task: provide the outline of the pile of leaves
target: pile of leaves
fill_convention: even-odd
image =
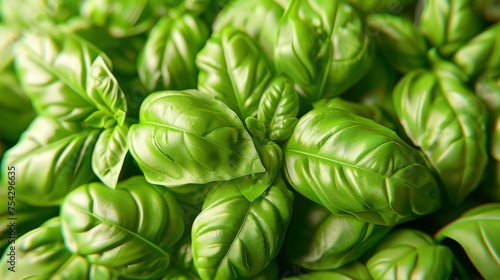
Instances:
[[[492,279],[500,277],[500,5],[495,0],[250,0],[78,0],[0,0],[0,130],[1,184],[0,219],[1,279],[464,279]]]

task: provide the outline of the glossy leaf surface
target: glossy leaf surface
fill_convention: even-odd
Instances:
[[[127,108],[124,95],[110,69],[110,63],[108,58],[96,48],[79,37],[56,31],[42,31],[44,32],[29,33],[23,40],[22,47],[16,57],[18,77],[24,90],[31,100],[38,114],[63,120],[78,121],[86,121],[90,126],[104,127],[109,121],[123,123]]]
[[[194,262],[202,279],[230,279],[249,278],[265,268],[278,253],[281,247],[286,229],[290,220],[293,200],[293,195],[286,187],[283,181],[278,181],[266,191],[263,195],[252,202],[248,201],[239,190],[237,186],[229,181],[216,188],[209,194],[204,203],[203,210],[194,222],[192,230],[193,250]]]
[[[445,184],[448,195],[452,202],[459,203],[471,192],[476,188],[479,183],[487,161],[486,130],[487,111],[482,103],[458,77],[449,71],[440,71],[436,73],[426,70],[416,70],[406,75],[399,83],[394,91],[393,101],[398,117],[408,136],[416,146],[420,147]]]
[[[472,0],[428,0],[425,4],[420,20],[419,30],[430,42],[433,46],[437,47],[442,55],[449,56],[468,41],[479,33],[483,27],[483,20],[473,7]]]
[[[205,23],[200,19],[190,14],[186,14],[179,18],[164,17],[158,21],[152,30],[138,60],[138,73],[141,80],[144,85],[149,91],[160,90],[179,90],[196,88],[198,75],[198,70],[195,65],[195,59],[197,54],[205,44],[209,34],[209,30]]]
[[[403,17],[389,14],[372,14],[367,17],[367,24],[374,36],[378,49],[389,63],[400,72],[405,73],[418,68],[422,68],[427,66],[427,59],[426,55],[427,49],[427,44],[424,37],[420,34],[414,26],[411,20]]]
[[[449,248],[438,244],[432,237],[421,231],[413,229],[401,229],[390,234],[377,248],[374,254],[371,256],[366,265],[373,279],[449,279],[453,270],[452,263],[453,254]]]
[[[364,32],[364,23],[359,13],[351,6],[344,1],[336,0],[300,0],[291,1],[281,19],[278,34],[274,55],[276,68],[279,73],[284,73],[294,81],[298,92],[311,101],[315,101],[323,97],[330,97],[339,95],[359,80],[367,70],[371,61],[372,51],[370,41]]]
[[[347,214],[352,215],[366,222],[384,225],[394,225],[432,212],[439,208],[441,200],[437,184],[419,153],[398,137],[395,132],[370,120],[353,114],[327,108],[319,108],[311,111],[301,118],[293,134],[284,147],[285,161],[285,173],[288,180],[299,193],[325,207],[335,214]]]
[[[199,184],[233,179],[239,177],[265,171],[253,142],[250,136],[234,112],[221,102],[197,91],[166,91],[152,94],[144,101],[141,108],[140,123],[132,126],[129,133],[130,151],[140,166],[149,182],[168,185]]]
[[[436,239],[441,241],[446,238],[450,238],[457,242],[462,246],[472,262],[485,279],[495,279],[500,273],[500,239],[498,234],[500,222],[500,204],[496,203],[482,205],[469,210],[454,221],[443,228],[436,234]]]
[[[196,60],[196,64],[199,69],[198,88],[201,91],[212,94],[217,99],[223,102],[243,120],[247,117],[256,115],[261,97],[268,84],[273,79],[273,71],[264,53],[248,34],[231,27],[228,27],[210,38],[205,46],[198,55]]]
[[[18,172],[16,180],[17,199],[36,206],[48,206],[59,205],[67,194],[73,189],[83,184],[91,182],[96,179],[91,166],[92,151],[99,135],[99,129],[83,129],[80,125],[73,123],[60,122],[44,117],[37,117],[31,124],[27,131],[16,145],[5,154],[2,162],[3,166],[14,166],[23,172]]]
[[[168,190],[148,184],[143,177],[133,177],[119,183],[116,189],[111,189],[100,183],[93,183],[81,186],[69,194],[62,205],[61,216],[63,234],[65,238],[65,243],[71,252],[85,256],[93,264],[104,266],[126,277],[137,279],[152,279],[161,277],[167,270],[170,263],[170,255],[169,250],[182,236],[184,229],[181,210],[175,199]]]
[[[59,217],[56,217],[46,222],[39,227],[23,235],[16,241],[14,254],[15,252],[14,263],[18,263],[14,267],[15,272],[8,270],[10,255],[4,254],[0,266],[0,277],[5,280],[34,279],[114,279],[112,272],[106,268],[90,264],[83,256],[79,256],[70,252],[65,246]],[[11,251],[9,249],[6,253]]]

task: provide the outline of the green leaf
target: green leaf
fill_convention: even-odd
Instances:
[[[410,19],[400,16],[388,14],[372,14],[367,17],[367,24],[374,36],[378,49],[387,61],[396,69],[403,74],[415,69],[426,67],[428,63],[426,54],[428,48],[425,39],[417,30]]]
[[[489,112],[489,146],[490,155],[498,162],[500,162],[500,77],[496,78],[482,77],[476,81],[476,87],[475,91],[477,95],[487,107]]]
[[[0,96],[0,119],[2,120],[0,123],[0,138],[15,143],[17,142],[21,135],[28,127],[32,120],[35,118],[36,114],[29,99],[19,86],[18,81],[14,73],[10,71],[6,71],[4,72],[0,72],[0,92],[2,93]]]
[[[315,271],[307,274],[303,274],[298,276],[283,278],[289,280],[349,280],[372,279],[365,265],[359,262],[354,262],[339,269],[324,271]]]
[[[279,279],[279,275],[280,269],[278,265],[276,260],[273,260],[268,266],[252,277],[251,276],[251,280],[270,280]]]
[[[452,54],[469,40],[479,33],[483,29],[484,23],[482,18],[474,9],[472,5],[473,0],[427,0],[421,15],[419,30],[429,41],[433,46],[438,47],[440,53],[446,57]]]
[[[498,232],[500,229],[500,203],[491,203],[478,206],[468,211],[451,223],[447,225],[436,233],[436,239],[441,242],[446,238],[452,239],[460,244],[463,248],[471,261],[485,279],[495,279],[500,273],[500,241],[498,238]]]
[[[199,69],[198,84],[198,90],[212,94],[217,99],[223,102],[243,120],[250,116],[256,116],[261,97],[265,89],[273,76],[273,71],[263,52],[250,36],[229,26],[219,33],[214,34],[197,56],[196,63]]]
[[[500,22],[494,25],[489,27],[465,44],[454,54],[453,61],[459,66],[471,77],[475,77],[481,74],[486,73],[490,75],[500,75],[500,35]]]
[[[127,137],[129,129],[129,125],[125,124],[122,126],[115,126],[105,130],[100,134],[93,151],[92,160],[92,168],[94,172],[105,185],[112,188],[115,188],[119,178],[120,172],[122,169],[125,158],[128,152],[128,148]]]
[[[83,121],[97,110],[102,111],[110,119],[117,117],[116,121],[120,122],[127,109],[124,95],[111,72],[109,59],[99,50],[84,40],[74,35],[52,30],[53,31],[40,31],[26,35],[23,39],[20,50],[16,57],[17,73],[23,88],[31,100],[38,114],[67,121]],[[117,115],[120,110],[124,112]]]
[[[366,71],[370,64],[373,50],[368,37],[364,32],[365,27],[361,16],[353,7],[341,0],[300,0],[292,1],[281,18],[274,56],[276,70],[280,73],[284,73],[294,81],[297,91],[306,98],[313,102],[325,97],[338,96],[358,81]]]
[[[138,72],[140,79],[148,91],[161,90],[179,90],[196,88],[197,84],[198,72],[195,63],[195,59],[197,54],[205,44],[209,36],[209,31],[207,26],[201,19],[190,14],[186,14],[179,18],[164,17],[158,21],[149,34],[148,39],[139,56],[138,65]]]
[[[359,220],[351,216],[341,216],[333,214],[325,208],[305,198],[297,198],[295,203],[294,213],[288,233],[286,249],[288,260],[292,263],[311,270],[329,270],[339,268],[353,261],[358,259],[368,250],[378,243],[391,229],[391,227],[370,224]]]
[[[476,0],[472,2],[476,10],[487,20],[491,22],[496,22],[500,21],[500,3],[496,0]]]
[[[218,15],[212,27],[214,33],[221,32],[225,27],[230,26],[248,34],[262,49],[266,54],[268,59],[273,59],[273,54],[276,43],[276,37],[278,29],[279,21],[285,9],[280,6],[277,0],[257,0],[251,1],[241,0],[237,0],[224,7]]]
[[[284,141],[288,139],[292,133],[298,121],[297,117],[299,110],[299,97],[293,87],[293,82],[288,78],[286,76],[280,75],[273,80],[268,87],[261,98],[257,117],[261,122],[265,124],[268,131],[268,136],[271,141]]]
[[[2,21],[11,25],[14,25],[26,27],[30,27],[43,24],[48,22],[59,23],[65,22],[71,17],[78,15],[78,5],[79,1],[53,0],[20,0],[16,1],[0,1],[0,12]]]
[[[235,184],[230,181],[224,183],[209,194],[204,203],[203,210],[194,222],[192,230],[193,250],[194,261],[200,275],[201,279],[232,279],[249,278],[263,270],[277,255],[281,247],[286,229],[290,220],[293,200],[293,195],[286,187],[283,181],[278,181],[261,196],[251,203],[246,199]]]
[[[293,134],[284,147],[285,163],[285,173],[289,182],[300,193],[311,200],[325,207],[333,213],[352,215],[366,222],[384,225],[393,225],[416,218],[420,215],[428,214],[438,209],[441,202],[438,186],[420,153],[400,139],[395,132],[371,120],[353,114],[327,108],[319,108],[312,110],[301,118]]]
[[[19,200],[35,206],[48,206],[59,205],[67,194],[76,187],[95,180],[91,165],[91,155],[100,131],[96,129],[84,129],[78,124],[59,121],[44,117],[37,117],[31,124],[18,143],[5,154],[2,161],[3,166],[14,166],[20,171],[16,177],[16,195]]]
[[[111,189],[100,183],[93,183],[79,187],[67,196],[61,208],[62,229],[66,245],[71,252],[84,256],[90,263],[103,266],[125,277],[136,279],[152,279],[161,277],[168,269],[171,257],[168,250],[183,236],[184,226],[181,210],[176,200],[168,190],[148,184],[143,177],[136,176],[119,183],[116,189]]]
[[[421,231],[413,229],[401,229],[391,233],[377,248],[366,264],[369,271],[373,279],[450,279],[453,269],[452,262],[453,254],[449,248],[438,244],[431,236]]]
[[[439,71],[435,73],[424,69],[411,72],[404,77],[395,88],[393,98],[394,106],[400,122],[414,145],[420,147],[441,178],[445,185],[448,196],[453,203],[459,203],[478,186],[487,161],[486,132],[487,110],[482,103],[458,77],[449,71]]]
[[[142,104],[139,124],[132,125],[128,136],[131,154],[140,166],[148,181],[155,184],[160,184],[173,186],[187,184],[203,184],[215,181],[231,180],[242,176],[259,173],[266,171],[262,164],[252,139],[235,113],[228,108],[225,104],[207,95],[197,91],[165,91],[151,94]]]
[[[14,253],[15,255],[13,263],[15,272],[8,270],[10,257],[7,253],[11,252],[9,248],[3,256],[0,266],[0,277],[5,280],[32,279],[115,279],[113,273],[107,268],[100,266],[91,264],[82,256],[71,253],[65,246],[63,237],[61,230],[60,218],[56,217],[46,222],[39,227],[23,235],[16,240]]]
[[[234,179],[234,184],[236,184],[243,195],[251,202],[252,202],[263,194],[272,184],[278,176],[281,176],[281,170],[283,162],[283,157],[281,148],[275,143],[270,140],[260,147],[259,154],[264,167],[266,168],[266,172],[246,176]]]

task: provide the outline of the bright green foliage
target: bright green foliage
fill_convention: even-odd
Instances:
[[[385,225],[392,225],[413,219],[421,215],[428,214],[438,209],[441,201],[438,187],[436,182],[419,153],[398,137],[395,132],[369,119],[339,110],[326,108],[314,109],[301,118],[292,136],[284,147],[285,161],[285,172],[288,180],[299,193],[330,210],[333,214],[348,214],[370,223]],[[373,165],[373,158],[380,164]]]
[[[416,146],[420,147],[445,184],[449,199],[454,203],[459,203],[478,186],[487,161],[486,132],[487,110],[481,101],[470,90],[460,78],[450,71],[439,70],[436,72],[420,69],[411,72],[401,79],[394,92],[394,106],[401,123],[409,137]]]
[[[195,58],[197,54],[204,45],[209,35],[209,30],[205,23],[200,19],[191,14],[186,14],[178,18],[165,17],[159,20],[152,30],[144,47],[138,61],[138,73],[144,86],[150,91],[159,90],[179,90],[196,88],[198,71],[195,65]]]
[[[364,32],[365,26],[361,16],[352,6],[341,0],[297,0],[290,2],[280,22],[275,52],[275,65],[278,72],[287,74],[295,83],[298,92],[311,101],[315,101],[323,97],[338,96],[359,80],[369,67],[373,50],[369,38]]]
[[[287,247],[294,249],[287,251],[288,259],[293,263],[312,270],[329,270],[339,268],[353,261],[358,259],[368,250],[382,239],[391,229],[391,227],[376,225],[367,223],[353,217],[345,215],[341,216],[333,214],[325,208],[305,198],[299,197],[295,202],[297,206],[292,220],[289,232]]]
[[[149,182],[166,185],[201,184],[217,181],[228,180],[247,175],[266,171],[263,166],[250,136],[234,112],[229,109],[225,104],[205,94],[195,91],[166,91],[151,94],[142,104],[139,124],[131,126],[129,136],[130,150]]]
[[[485,279],[495,279],[500,273],[500,241],[498,233],[499,229],[500,211],[500,204],[496,203],[492,203],[476,207],[468,211],[436,233],[436,239],[441,242],[446,238],[452,239],[461,245],[477,269]]]
[[[86,256],[87,260],[93,264],[106,267],[121,275],[135,279],[151,279],[160,277],[167,271],[171,258],[169,250],[182,236],[184,229],[184,223],[182,219],[181,209],[170,192],[164,188],[155,187],[147,183],[143,177],[134,177],[118,184],[117,189],[111,189],[100,183],[93,183],[79,187],[67,196],[62,207],[61,215],[62,229],[68,249],[73,253]]]
[[[283,242],[284,234],[290,220],[293,200],[293,193],[287,189],[282,180],[277,180],[263,195],[252,202],[248,201],[239,190],[237,186],[230,181],[221,185],[212,191],[205,200],[203,210],[194,222],[192,232],[194,261],[200,275],[201,279],[228,279],[249,278],[265,268],[278,253]]]
[[[285,278],[287,280],[349,280],[368,279],[372,279],[367,269],[363,264],[358,262],[354,262],[341,268],[325,271],[321,271],[304,274],[298,276]]]
[[[452,259],[453,255],[450,249],[442,245],[437,244],[433,238],[427,234],[418,230],[410,229],[401,229],[391,233],[389,236],[380,243],[373,254],[367,262],[367,267],[373,279],[423,279],[449,279],[452,272]]]

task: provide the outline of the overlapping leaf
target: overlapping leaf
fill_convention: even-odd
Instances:
[[[139,124],[131,126],[129,135],[130,151],[144,173],[148,181],[152,183],[166,185],[203,184],[215,181],[222,181],[229,180],[266,171],[262,164],[252,139],[235,113],[228,108],[225,104],[198,91],[165,91],[151,94],[142,104]]]
[[[395,132],[370,120],[353,114],[327,108],[318,108],[311,111],[301,118],[293,134],[284,147],[285,161],[285,172],[288,180],[297,191],[316,203],[322,205],[335,214],[348,214],[370,223],[386,225],[394,225],[432,212],[439,208],[441,200],[438,186],[433,176],[418,151],[411,147],[398,137]]]
[[[193,253],[195,264],[202,279],[230,279],[249,278],[269,265],[278,253],[281,247],[286,229],[290,220],[293,200],[293,195],[286,187],[283,181],[278,181],[269,188],[262,196],[251,202],[246,199],[235,184],[230,181],[223,184],[210,193],[204,203],[203,210],[194,222],[192,231]]]
[[[124,276],[135,279],[152,279],[162,277],[168,269],[171,257],[169,250],[182,236],[184,229],[181,210],[174,197],[164,188],[156,187],[149,184],[141,177],[133,177],[119,183],[116,189],[111,189],[100,183],[93,183],[79,187],[67,196],[62,206],[61,214],[62,228],[66,245],[72,253],[83,255],[93,264],[103,266]]]

